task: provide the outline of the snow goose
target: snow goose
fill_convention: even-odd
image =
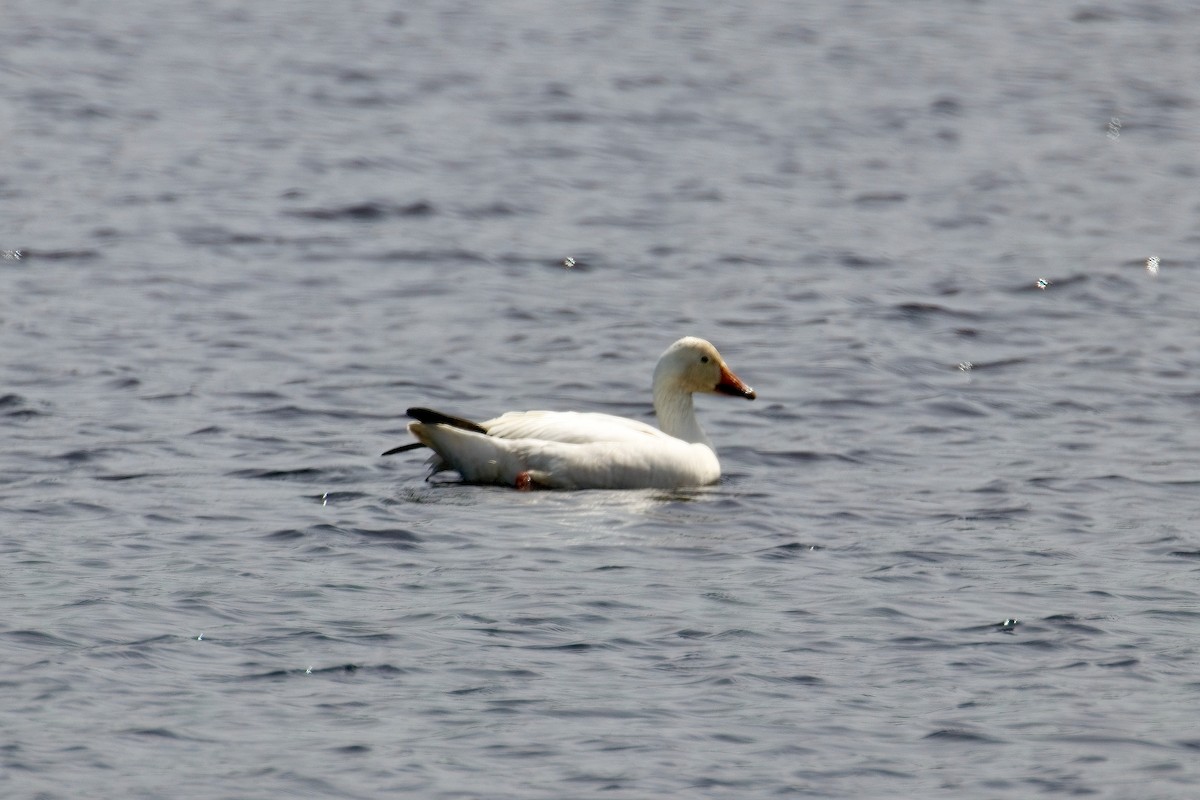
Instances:
[[[653,402],[660,429],[632,419],[599,413],[538,411],[509,412],[480,424],[423,408],[409,408],[407,414],[415,420],[407,428],[419,441],[386,451],[384,456],[424,446],[434,449],[430,475],[446,470],[456,470],[467,483],[510,485],[518,488],[599,489],[677,488],[710,484],[720,479],[720,465],[711,443],[694,416],[693,393],[720,393],[754,400],[757,394],[730,370],[714,346],[701,338],[685,337],[672,344],[660,357],[653,374]]]

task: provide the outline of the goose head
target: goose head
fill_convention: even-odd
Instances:
[[[730,370],[714,346],[707,341],[696,337],[685,337],[672,344],[661,356],[654,372],[654,390],[656,397],[663,394],[719,393],[754,400],[757,394]]]

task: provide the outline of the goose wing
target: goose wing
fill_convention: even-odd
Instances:
[[[519,439],[576,444],[624,442],[634,444],[675,439],[658,429],[640,421],[608,414],[585,412],[538,411],[509,412],[480,424],[489,436],[506,439]]]

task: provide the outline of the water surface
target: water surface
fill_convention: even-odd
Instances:
[[[85,3],[9,2],[0,65],[0,248],[24,256],[0,262],[0,408],[7,434],[1,454],[0,790],[8,797],[257,798],[1034,797],[1193,798],[1200,786],[1197,657],[1200,455],[1196,322],[1200,54],[1192,4],[724,4],[709,8],[652,3],[109,3],[101,15]],[[520,407],[595,410],[650,419],[649,374],[660,351],[685,334],[709,337],[760,400],[700,399],[700,414],[723,459],[722,483],[694,491],[538,493],[425,482],[421,456],[377,457],[405,439],[403,408],[420,403],[478,419]]]

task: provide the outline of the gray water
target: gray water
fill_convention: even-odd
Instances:
[[[1200,203],[1200,39],[1195,2],[963,3],[182,2],[9,0],[2,15],[0,150],[0,407],[5,435],[0,464],[0,794],[7,798],[752,798],[1200,797],[1200,399],[1197,300]],[[404,408],[420,404],[479,419],[522,408],[597,410],[650,419],[649,371],[665,346],[683,334],[709,337],[760,399],[700,398],[700,415],[723,460],[721,484],[685,492],[531,492],[426,482],[422,455],[377,456],[406,439]]]

